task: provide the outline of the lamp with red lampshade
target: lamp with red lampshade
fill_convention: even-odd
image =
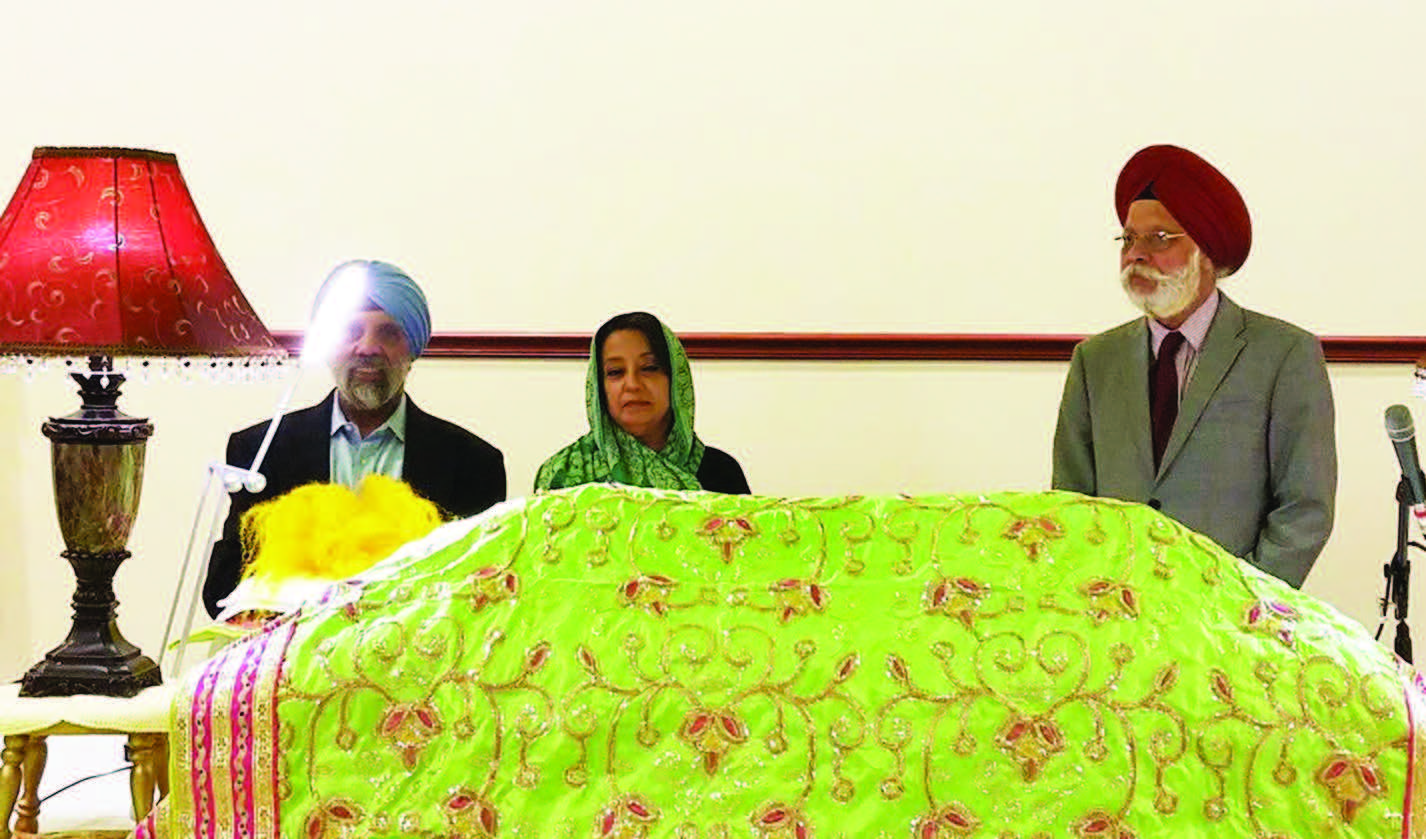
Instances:
[[[157,665],[119,632],[112,580],[119,565],[130,556],[127,543],[139,502],[146,441],[154,429],[147,419],[126,416],[116,405],[125,376],[114,360],[133,365],[176,363],[224,372],[260,370],[280,363],[286,354],[262,324],[231,276],[198,214],[173,153],[118,148],[38,148],[0,220],[0,353],[9,369],[66,369],[79,386],[79,410],[43,423],[42,432],[51,442],[55,499],[64,552],[77,577],[70,634],[22,677],[21,696],[92,694],[128,697],[162,681]]]

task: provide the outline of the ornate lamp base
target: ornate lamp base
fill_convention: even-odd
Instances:
[[[115,407],[124,376],[112,372],[112,361],[106,356],[92,356],[89,374],[71,374],[80,387],[81,410],[43,424],[42,431],[51,441],[56,510],[65,545],[63,555],[75,571],[77,585],[73,600],[73,620],[67,639],[22,677],[21,696],[58,696],[86,694],[129,697],[162,681],[157,665],[123,637],[116,624],[117,603],[111,582],[119,565],[131,555],[125,547],[137,508],[142,481],[145,442],[154,429],[147,420],[126,416]]]
[[[143,689],[161,684],[161,673],[155,662],[122,636],[115,620],[117,604],[111,585],[116,568],[131,554],[126,550],[97,553],[66,549],[63,554],[75,571],[78,585],[73,599],[74,617],[68,638],[28,671],[22,679],[20,695],[30,697],[75,695],[80,694],[131,697]]]

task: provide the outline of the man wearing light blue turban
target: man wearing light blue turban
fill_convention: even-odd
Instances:
[[[339,305],[350,307],[351,297],[361,304],[360,308],[375,308],[384,312],[396,322],[404,333],[413,358],[420,355],[428,344],[431,332],[431,320],[426,297],[414,280],[396,265],[378,260],[349,260],[333,269],[316,293],[311,314],[314,323],[323,313],[323,306],[331,301],[334,287],[349,300]]]
[[[405,379],[412,363],[425,349],[432,328],[426,298],[417,284],[397,266],[377,260],[354,260],[341,264],[329,274],[315,296],[309,331],[303,341],[319,343],[312,354],[324,354],[337,383],[337,410],[357,427],[355,439],[365,441],[379,433],[385,438],[379,450],[365,453],[369,460],[379,456],[384,462],[368,469],[399,478],[399,470],[391,465],[391,459],[399,456],[399,442],[377,429],[394,418],[402,401]],[[332,479],[353,485],[363,475],[354,475],[342,453],[334,450]]]
[[[395,264],[374,260],[351,260],[334,268],[317,292],[310,324],[304,338],[304,355],[320,355],[331,369],[337,387],[319,404],[283,416],[261,468],[267,484],[261,492],[235,492],[222,539],[214,547],[204,588],[205,607],[216,617],[241,578],[244,561],[239,531],[242,514],[256,504],[307,483],[331,481],[355,488],[365,476],[375,473],[401,479],[451,517],[471,516],[506,498],[506,476],[501,451],[464,428],[421,411],[405,393],[405,382],[414,360],[422,354],[431,336],[431,317],[426,297],[415,281]],[[269,423],[263,422],[230,435],[226,462],[245,469],[252,465]],[[241,604],[227,604],[230,612]]]

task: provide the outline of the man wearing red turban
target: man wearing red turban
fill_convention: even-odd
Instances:
[[[1218,290],[1218,282],[1241,268],[1251,248],[1251,220],[1241,195],[1222,173],[1192,152],[1169,144],[1140,149],[1122,168],[1115,190],[1115,207],[1122,227],[1120,265],[1123,289],[1145,316],[1090,338],[1076,346],[1065,385],[1054,442],[1052,483],[1058,489],[1149,504],[1295,587],[1300,587],[1331,533],[1337,472],[1332,393],[1320,345],[1313,335],[1291,324],[1241,308]]]

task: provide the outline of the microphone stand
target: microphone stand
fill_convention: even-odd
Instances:
[[[1394,607],[1394,615],[1397,623],[1394,641],[1394,651],[1404,662],[1413,663],[1413,652],[1409,626],[1407,622],[1409,603],[1410,561],[1407,553],[1411,546],[1426,550],[1426,545],[1409,540],[1408,521],[1410,517],[1411,494],[1408,482],[1404,477],[1397,483],[1396,498],[1398,503],[1396,548],[1391,561],[1382,567],[1385,578],[1385,592],[1380,601],[1382,621],[1379,626],[1375,637],[1379,640],[1388,616],[1389,607]]]
[[[171,672],[181,673],[184,654],[188,646],[215,544],[219,538],[225,514],[229,508],[231,495],[243,489],[253,493],[261,492],[266,487],[266,478],[260,471],[277,429],[291,402],[302,377],[303,367],[299,362],[296,373],[279,401],[251,466],[246,469],[218,461],[210,462],[194,519],[178,580],[171,604],[160,650],[159,662],[163,661],[179,618],[179,611],[190,566],[197,568],[175,648],[175,659]],[[209,505],[215,485],[226,491]],[[203,525],[205,510],[208,515],[205,529]],[[198,538],[206,529],[206,539]]]

